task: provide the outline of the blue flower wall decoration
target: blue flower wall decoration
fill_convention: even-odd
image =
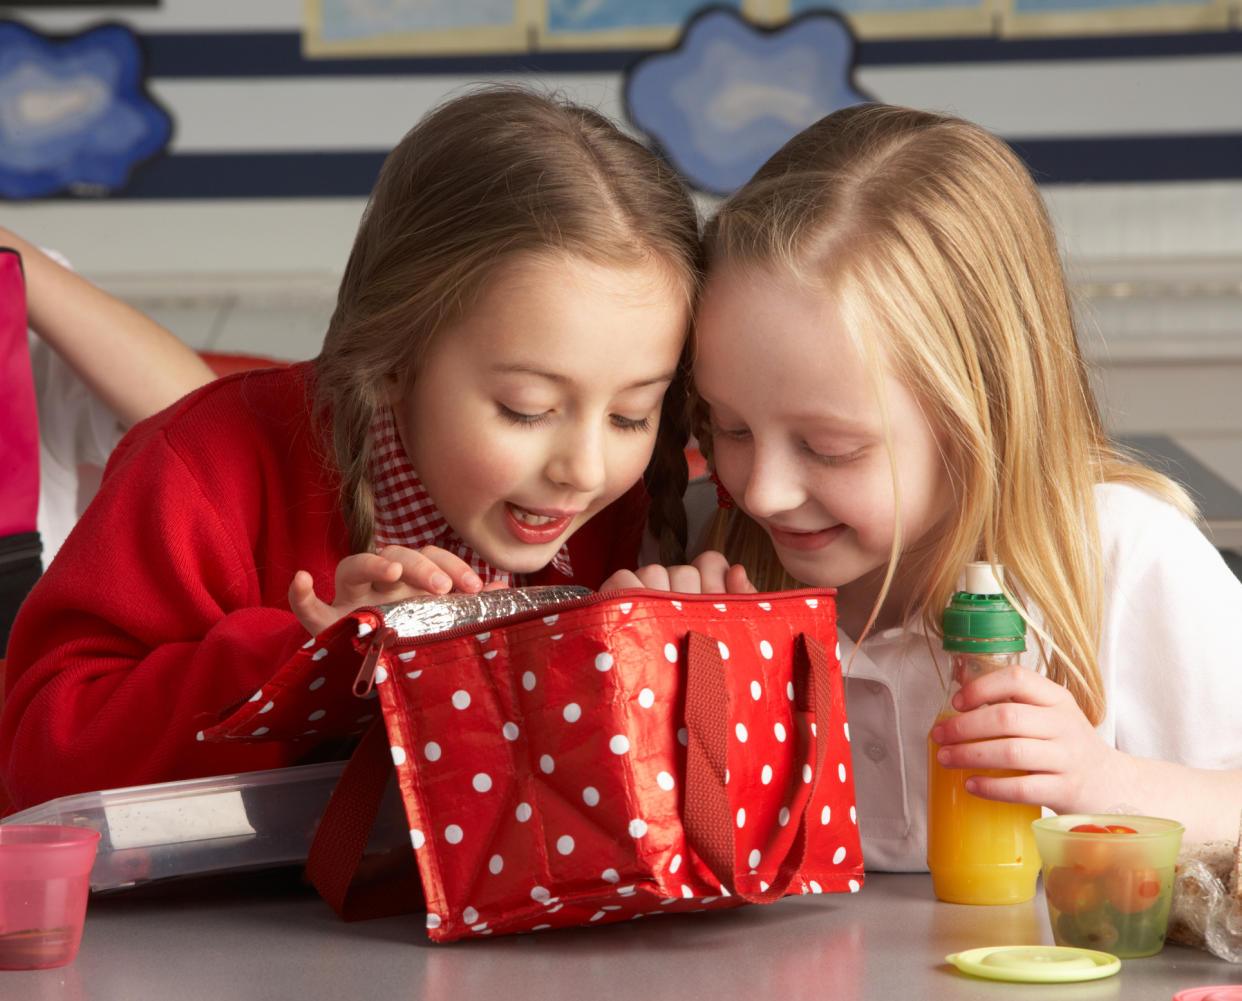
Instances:
[[[676,49],[641,59],[628,73],[625,96],[628,114],[635,125],[646,133],[691,184],[710,193],[727,194],[745,182],[770,155],[805,126],[840,108],[871,99],[853,84],[854,39],[843,19],[829,12],[809,13],[773,30],[755,27],[727,8],[710,8],[691,18]]]
[[[143,84],[143,58],[137,38],[128,28],[113,24],[97,27],[65,40],[52,40],[14,22],[0,22],[0,196],[9,199],[25,199],[65,192],[89,194],[111,193],[123,188],[135,166],[166,148],[173,130],[170,116],[146,94]]]

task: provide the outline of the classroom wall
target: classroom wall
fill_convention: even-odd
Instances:
[[[149,311],[197,345],[306,357],[314,354],[364,201],[358,182],[428,107],[480,80],[524,80],[555,88],[624,121],[622,85],[627,53],[471,58],[307,61],[298,52],[302,0],[165,0],[157,7],[3,8],[0,13],[47,32],[73,33],[102,20],[122,21],[145,38],[152,71],[148,90],[175,118],[168,162],[142,176],[145,188],[134,197],[56,198],[3,205],[5,223],[38,241],[65,251],[82,272]],[[866,93],[885,101],[955,113],[982,123],[1018,145],[1058,154],[1043,186],[1083,308],[1088,353],[1101,364],[1111,423],[1122,430],[1174,429],[1221,451],[1242,482],[1242,444],[1224,442],[1223,433],[1242,426],[1242,176],[1242,32],[993,43],[985,40],[883,41],[860,46],[853,81]],[[1103,175],[1089,181],[1090,159],[1105,150]],[[320,181],[326,164],[341,170],[334,181]],[[1157,168],[1146,167],[1151,149],[1160,149]],[[202,191],[186,187],[194,176],[203,178]]]
[[[1196,36],[1197,44],[1159,44],[1179,39],[1136,36],[1129,56],[1113,56],[1119,47],[1080,38],[1078,46],[1030,43],[995,57],[948,40],[903,50],[897,45],[860,47],[855,79],[862,90],[882,100],[959,113],[1017,142],[1083,138],[1123,140],[1183,137],[1187,153],[1173,158],[1191,166],[1204,139],[1233,139],[1222,153],[1238,162],[1233,179],[1048,185],[1069,257],[1088,260],[1242,256],[1242,45],[1237,31]],[[284,44],[247,45],[245,41],[287,34],[291,46],[302,26],[302,0],[163,0],[159,7],[0,7],[0,13],[47,32],[71,33],[103,20],[120,20],[148,39],[151,66],[150,93],[173,114],[172,157],[229,154],[377,155],[391,146],[422,112],[442,98],[478,80],[534,79],[625,120],[620,89],[626,54],[593,60],[431,60],[379,61],[391,69],[371,74],[360,73],[355,60],[299,62]],[[82,268],[97,274],[314,276],[338,273],[361,202],[351,197],[57,200],[7,207],[30,231],[70,243]],[[298,190],[298,169],[288,170],[286,190]],[[228,188],[220,173],[203,184]],[[542,67],[535,75],[517,71],[524,64]],[[266,51],[276,75],[261,62]]]

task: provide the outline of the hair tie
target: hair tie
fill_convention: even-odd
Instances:
[[[710,481],[715,485],[717,504],[719,508],[727,510],[734,508],[734,503],[732,498],[722,483],[715,471],[712,471],[709,477]]]

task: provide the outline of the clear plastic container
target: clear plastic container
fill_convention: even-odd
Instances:
[[[1053,937],[1058,945],[1097,949],[1125,959],[1153,955],[1164,947],[1173,889],[1176,863],[1184,828],[1177,820],[1130,815],[1102,814],[1066,814],[1038,819],[1032,826],[1043,863],[1044,889]]]
[[[271,868],[305,863],[316,828],[346,762],[334,761],[287,768],[93,792],[53,800],[6,818],[5,824],[65,825],[99,832],[98,853],[89,877],[92,891],[116,890],[156,880],[238,870]],[[372,835],[372,843],[395,844],[409,835],[393,783]]]
[[[66,965],[76,956],[81,939],[89,890],[89,876],[99,840],[98,831],[57,825],[0,824],[0,969],[40,969]]]

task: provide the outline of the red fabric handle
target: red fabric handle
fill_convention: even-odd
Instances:
[[[395,873],[391,858],[369,867],[380,871],[368,875],[364,858],[370,835],[393,770],[388,741],[382,719],[376,719],[366,731],[342,773],[317,828],[308,854],[305,875],[342,920],[355,921],[406,913],[421,908],[424,896],[409,843],[400,846]]]
[[[796,834],[771,886],[759,894],[737,890],[736,837],[725,781],[729,735],[729,709],[724,662],[716,639],[693,631],[687,635],[686,682],[687,768],[684,824],[687,839],[706,865],[729,892],[755,903],[771,902],[785,895],[803,864],[807,849],[807,806],[813,801],[823,767],[828,742],[798,726],[800,752],[794,771],[795,795],[789,811],[797,823]],[[795,640],[793,671],[797,709],[815,711],[816,730],[829,725],[831,706],[830,664],[826,648],[816,639],[801,633]],[[811,782],[802,781],[802,766],[809,764],[813,770]]]

